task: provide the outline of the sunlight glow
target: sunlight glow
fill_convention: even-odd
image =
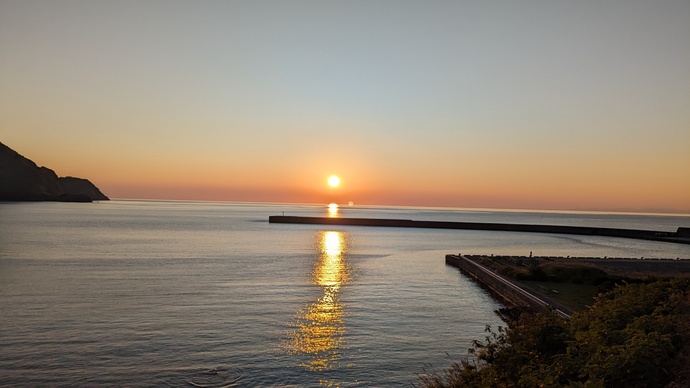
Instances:
[[[328,185],[334,188],[338,187],[340,184],[340,179],[339,177],[335,175],[331,175],[328,179]]]

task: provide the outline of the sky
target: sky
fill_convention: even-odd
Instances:
[[[690,213],[690,1],[419,1],[397,0],[361,1],[149,1],[0,0],[0,142],[62,176],[87,177],[111,198],[337,203],[372,205]],[[325,181],[334,173],[342,179],[339,188],[330,188]]]

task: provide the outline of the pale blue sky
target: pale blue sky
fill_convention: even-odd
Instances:
[[[197,187],[200,192],[213,186],[229,200],[248,200],[233,194],[235,189],[272,191],[261,199],[290,201],[302,195],[308,203],[309,183],[331,173],[340,173],[359,202],[397,202],[422,205],[621,209],[690,211],[690,57],[690,1],[435,1],[25,1],[0,0],[0,141],[64,175],[87,175],[110,191],[126,197],[133,186],[132,197],[156,185]],[[603,192],[601,201],[590,192],[596,188]],[[640,197],[623,198],[636,190]],[[579,198],[572,190],[584,187]],[[642,185],[658,188],[655,194]]]

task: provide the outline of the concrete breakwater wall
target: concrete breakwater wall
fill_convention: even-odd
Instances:
[[[538,310],[554,310],[560,317],[569,318],[574,311],[564,306],[538,294],[531,290],[494,272],[462,255],[454,255],[450,254],[445,257],[446,264],[458,268],[466,275],[471,277],[498,296],[514,305],[527,307]]]
[[[269,216],[269,223],[313,224],[334,225],[365,226],[392,227],[449,229],[483,230],[498,231],[523,232],[580,235],[590,235],[651,240],[686,244],[690,244],[690,240],[684,228],[678,228],[679,232],[653,231],[646,230],[572,226],[521,224],[462,222],[440,221],[420,221],[404,219],[354,218],[310,217],[300,216]]]

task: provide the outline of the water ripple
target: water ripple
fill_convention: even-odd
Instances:
[[[241,369],[232,367],[227,367],[220,366],[203,370],[198,370],[194,371],[192,376],[187,379],[188,384],[194,387],[201,388],[220,388],[246,386],[242,382],[245,376]]]

